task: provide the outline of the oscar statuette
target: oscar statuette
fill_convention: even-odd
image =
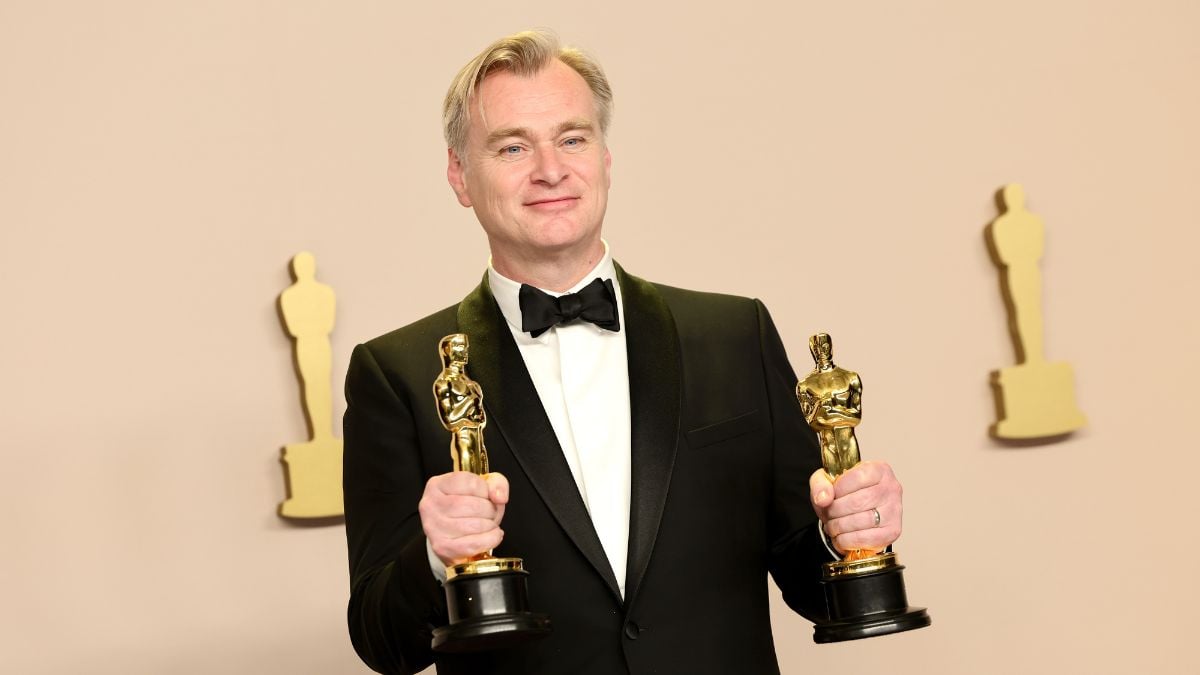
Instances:
[[[468,652],[507,647],[545,636],[551,629],[548,615],[530,612],[527,585],[528,572],[524,570],[522,559],[513,557],[498,558],[485,551],[466,559],[456,561],[446,569],[447,579],[444,585],[450,624],[434,629],[432,648],[440,652]],[[432,385],[440,419],[451,435],[450,446],[454,471],[466,471],[485,477],[489,470],[483,433],[486,422],[481,386],[467,375],[466,368],[469,357],[468,335],[457,333],[442,338],[439,348],[443,369]]]
[[[894,553],[859,549],[847,553],[843,559],[824,564],[822,578],[830,620],[816,624],[813,637],[816,643],[837,642],[885,635],[929,626],[932,621],[924,608],[909,607],[900,565]],[[862,384],[858,374],[836,366],[832,359],[832,340],[824,333],[811,336],[809,343],[816,368],[797,384],[796,394],[806,420],[819,437],[824,470],[833,481],[860,461],[860,454],[853,428],[861,421]],[[874,511],[877,526],[879,522],[878,511]]]

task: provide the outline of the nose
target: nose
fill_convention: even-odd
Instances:
[[[568,176],[568,168],[561,160],[556,147],[552,144],[538,146],[534,151],[534,165],[531,178],[534,182],[540,183],[550,186],[556,185]]]

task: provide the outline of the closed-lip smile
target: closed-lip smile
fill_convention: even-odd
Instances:
[[[563,196],[559,197],[553,197],[537,199],[525,203],[526,206],[547,206],[557,204],[561,204],[576,200],[579,197],[569,196]]]

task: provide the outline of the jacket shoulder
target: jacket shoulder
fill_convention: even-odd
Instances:
[[[760,314],[765,313],[765,309],[757,299],[734,295],[685,289],[654,283],[654,287],[664,300],[669,308],[681,334],[701,331],[711,336],[726,335],[730,337],[746,337],[757,336],[759,330]]]
[[[735,311],[739,308],[743,311],[752,310],[758,301],[747,297],[728,294],[687,289],[651,282],[652,285],[674,309],[676,305],[690,311],[716,310]]]
[[[362,345],[382,366],[397,366],[404,361],[415,357],[424,361],[430,358],[437,359],[437,347],[442,337],[457,331],[457,311],[460,303],[457,303],[409,324],[369,340]]]

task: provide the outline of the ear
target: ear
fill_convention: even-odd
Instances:
[[[465,182],[465,169],[458,155],[452,148],[448,148],[448,156],[447,177],[448,181],[460,204],[465,207],[470,207],[472,206]]]
[[[606,182],[611,186],[611,161],[612,163],[611,153],[607,146],[605,147],[604,164]]]

